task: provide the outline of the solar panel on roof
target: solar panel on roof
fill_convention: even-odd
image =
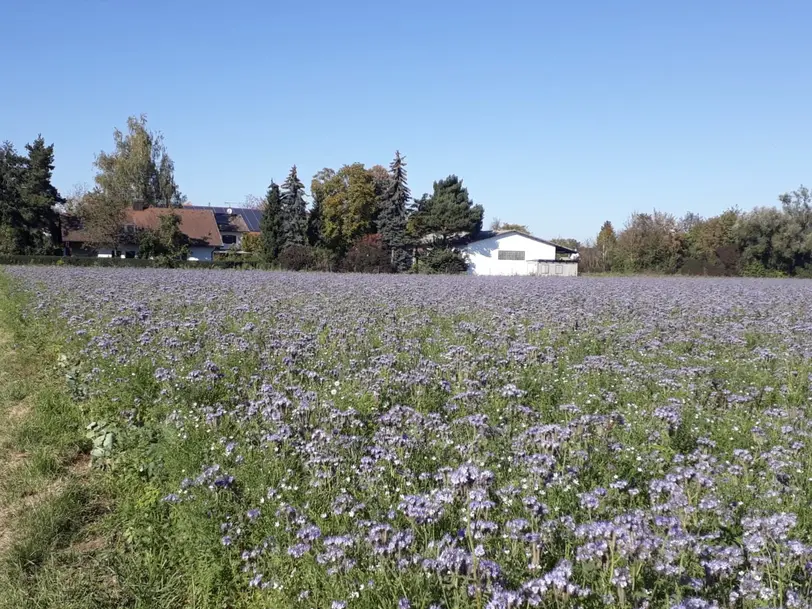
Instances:
[[[262,211],[253,209],[245,208],[222,206],[187,206],[191,209],[207,209],[212,211],[215,215],[222,214],[227,214],[227,210],[231,209],[233,214],[240,215],[245,221],[247,228],[252,232],[260,232],[261,227]]]

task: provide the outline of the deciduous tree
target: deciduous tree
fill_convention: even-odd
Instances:
[[[127,118],[127,134],[117,129],[114,132],[114,150],[109,153],[103,151],[97,155],[94,164],[97,170],[94,189],[84,197],[79,207],[79,212],[88,244],[94,247],[117,247],[126,222],[126,210],[136,203],[145,207],[180,207],[185,200],[174,179],[174,163],[167,153],[162,134],[148,130],[146,115]]]
[[[326,245],[339,256],[343,256],[356,241],[370,232],[376,204],[375,190],[372,176],[360,162],[343,167],[331,178],[322,184],[322,212],[323,224],[322,229]]]
[[[580,247],[580,243],[577,239],[561,237],[560,236],[550,240],[554,243],[563,247],[575,250],[578,250]]]
[[[597,257],[602,270],[606,271],[611,269],[612,259],[617,243],[617,237],[613,226],[610,221],[605,221],[599,232],[595,242],[595,247],[597,251]]]
[[[159,225],[157,229],[146,229],[141,231],[139,238],[139,258],[154,258],[169,261],[183,259],[188,256],[190,244],[188,238],[180,229],[181,217],[174,212],[161,215],[159,219]]]
[[[636,271],[675,272],[680,266],[682,259],[682,235],[678,228],[676,220],[671,214],[655,211],[651,214],[634,213],[628,221],[624,229],[618,237],[617,248],[626,271]]]
[[[311,246],[322,246],[324,243],[323,228],[323,221],[324,209],[323,202],[326,196],[325,185],[328,182],[335,176],[335,170],[328,168],[324,168],[315,174],[311,182],[311,194],[313,202],[308,214],[307,235],[308,241]]]
[[[490,226],[492,231],[514,231],[530,235],[530,231],[526,225],[513,223],[502,223],[499,218],[495,218],[492,222]]]
[[[128,117],[126,134],[117,129],[114,132],[114,151],[109,153],[103,151],[96,156],[95,165],[98,170],[95,181],[102,199],[109,204],[123,206],[131,205],[135,201],[141,201],[145,206],[170,207],[179,207],[185,200],[174,179],[174,164],[165,147],[163,134],[148,129],[146,116]]]

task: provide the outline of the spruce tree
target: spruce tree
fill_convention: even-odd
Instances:
[[[274,262],[283,248],[283,222],[282,205],[280,189],[278,185],[272,181],[268,189],[263,210],[263,214],[260,227],[262,256],[266,262]]]
[[[46,146],[41,134],[33,143],[25,145],[28,154],[24,162],[24,168],[20,188],[29,252],[43,254],[52,252],[55,246],[61,243],[61,237],[56,206],[65,202],[51,181],[54,167],[54,145]]]
[[[304,185],[298,177],[295,164],[282,186],[281,204],[282,208],[282,230],[284,247],[292,245],[307,245],[307,213]]]
[[[25,244],[24,221],[22,211],[22,202],[20,194],[20,186],[24,170],[24,159],[16,151],[11,142],[4,142],[0,147],[0,253],[15,254],[23,253]]]
[[[322,245],[322,199],[314,194],[313,201],[313,205],[308,214],[307,227],[307,238],[309,245],[316,247]]]
[[[396,151],[395,157],[390,166],[390,186],[383,201],[383,205],[378,218],[378,228],[382,241],[391,252],[391,261],[393,268],[397,271],[407,270],[411,264],[411,257],[406,248],[408,244],[407,230],[407,210],[411,195],[407,182],[407,176],[405,159]]]

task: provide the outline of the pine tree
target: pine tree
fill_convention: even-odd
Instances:
[[[262,256],[266,262],[274,262],[283,248],[283,224],[282,203],[280,189],[278,185],[272,181],[267,191],[260,228],[261,234],[261,242]]]
[[[298,177],[295,164],[282,186],[281,204],[282,210],[282,230],[284,247],[292,245],[307,245],[307,213],[304,185]]]
[[[65,202],[51,182],[54,166],[54,145],[46,146],[41,134],[33,143],[25,145],[28,155],[24,162],[25,167],[20,187],[30,251],[37,253],[51,253],[55,246],[62,242],[57,213],[54,207]]]
[[[409,241],[407,234],[407,210],[411,195],[407,182],[407,176],[405,159],[396,151],[395,157],[390,166],[390,186],[383,201],[383,205],[378,218],[378,230],[384,243],[391,251],[391,262],[396,271],[403,271],[408,269],[411,264],[411,257],[406,249]]]
[[[55,245],[61,241],[57,213],[53,206],[65,202],[51,182],[54,165],[53,145],[47,146],[40,135],[32,144],[26,145],[27,156],[19,155],[11,144],[7,142],[0,148],[0,248],[4,253],[35,254],[51,253]]]
[[[480,204],[475,206],[461,180],[455,174],[444,179],[433,184],[433,192],[432,196],[424,195],[417,203],[414,225],[419,236],[431,236],[443,246],[447,246],[456,237],[481,231],[484,210]]]

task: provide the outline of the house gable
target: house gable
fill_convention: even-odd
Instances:
[[[502,233],[481,234],[462,248],[468,259],[469,265],[469,273],[479,275],[522,275],[535,274],[538,261],[555,262],[557,251],[566,253],[574,251],[541,239],[515,231],[507,231]]]

